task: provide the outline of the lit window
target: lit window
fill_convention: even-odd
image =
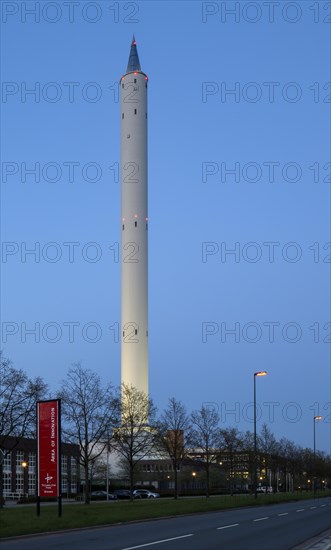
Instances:
[[[22,494],[24,491],[24,478],[23,473],[16,473],[16,492]]]
[[[11,459],[12,453],[10,452],[7,453],[9,454],[6,454],[3,460],[3,470],[7,472],[11,472]]]
[[[3,476],[3,496],[7,496],[8,494],[12,492],[11,479],[11,473],[4,473]]]
[[[23,471],[23,468],[22,463],[24,460],[24,451],[22,450],[17,450],[16,453],[16,471]]]

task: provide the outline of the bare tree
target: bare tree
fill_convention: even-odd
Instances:
[[[22,369],[15,369],[10,360],[5,358],[0,353],[0,507],[3,503],[3,463],[5,458],[17,445],[23,437],[31,437],[35,436],[36,424],[36,402],[40,399],[46,396],[47,386],[41,377],[30,379]]]
[[[209,498],[210,486],[210,467],[216,456],[220,438],[220,431],[218,426],[220,418],[218,413],[213,409],[202,406],[200,410],[192,412],[191,417],[192,429],[190,435],[191,444],[200,452],[202,456],[201,465],[204,469],[206,473],[206,497]]]
[[[93,464],[103,452],[108,442],[108,436],[113,426],[119,422],[116,416],[118,408],[111,384],[102,385],[100,377],[89,369],[83,367],[79,362],[70,367],[66,378],[62,383],[59,395],[62,401],[62,412],[64,423],[62,431],[67,441],[71,443],[78,443],[80,449],[79,462],[84,469],[85,479],[85,503],[90,504],[90,483]]]
[[[227,468],[229,476],[230,494],[233,495],[233,480],[235,476],[236,471],[235,467],[236,463],[240,463],[241,459],[240,454],[243,449],[243,437],[237,428],[227,428],[220,431],[221,439],[221,446],[225,453],[226,463],[223,465]]]
[[[156,408],[153,403],[144,392],[140,391],[135,387],[123,384],[121,390],[121,398],[119,399],[121,416],[119,426],[114,430],[111,442],[112,448],[122,457],[123,467],[128,470],[130,483],[131,500],[133,499],[132,492],[134,488],[134,474],[137,466],[140,461],[154,453],[157,435],[157,431],[155,427]]]
[[[275,460],[275,456],[277,452],[277,443],[276,439],[274,435],[268,427],[265,422],[262,426],[261,431],[258,437],[258,444],[260,464],[263,456],[263,458],[266,471],[266,479],[268,479],[268,469],[269,471],[269,480],[266,485],[271,485],[272,471],[275,467],[276,462]]]
[[[174,397],[169,399],[168,406],[164,411],[161,417],[159,427],[159,431],[161,447],[165,450],[171,459],[174,471],[174,481],[175,485],[174,492],[174,498],[178,499],[178,471],[187,453],[187,446],[190,440],[190,428],[191,430],[190,418],[183,403],[177,400]]]

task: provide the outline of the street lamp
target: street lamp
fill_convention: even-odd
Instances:
[[[27,480],[27,476],[28,462],[25,460],[24,459],[21,463],[21,467],[23,468],[23,491],[25,494],[27,487],[28,482]]]
[[[256,415],[257,417],[256,410],[256,377],[264,376],[267,375],[267,371],[259,371],[254,373],[254,497],[257,498],[257,443],[256,422]]]
[[[320,421],[323,417],[319,415],[313,417],[313,492],[315,496],[316,490],[316,436],[315,431],[316,421]]]

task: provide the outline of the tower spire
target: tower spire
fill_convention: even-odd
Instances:
[[[131,72],[140,71],[141,71],[141,68],[138,55],[136,43],[135,36],[133,35],[128,63],[127,69],[127,73]]]

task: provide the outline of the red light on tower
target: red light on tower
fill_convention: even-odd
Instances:
[[[138,217],[137,213],[136,215],[135,213],[134,218],[137,219]]]

